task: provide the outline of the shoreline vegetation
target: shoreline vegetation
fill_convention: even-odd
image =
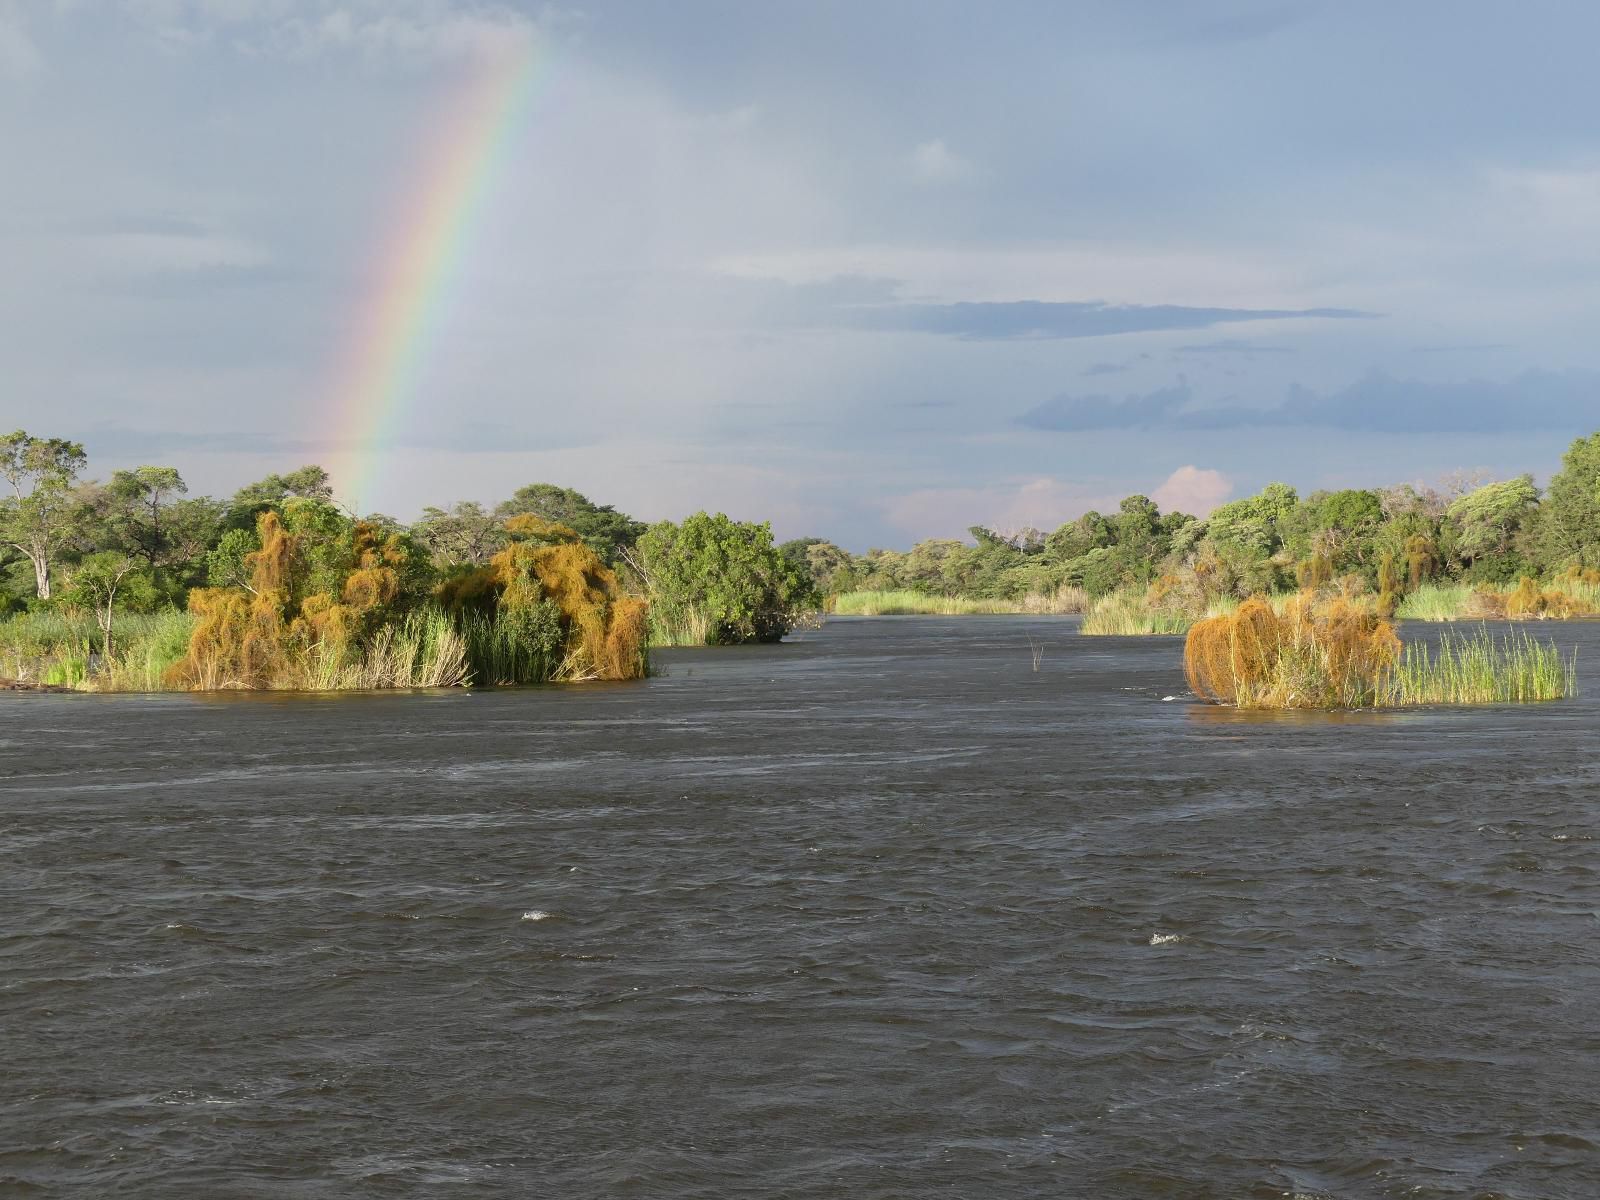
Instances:
[[[1193,693],[1203,701],[1246,709],[1345,709],[1539,702],[1565,698],[1577,694],[1576,657],[1564,659],[1553,643],[1542,643],[1522,629],[1495,636],[1485,626],[1471,632],[1446,631],[1435,648],[1423,643],[1403,644],[1390,620],[1336,592],[1324,595],[1307,588],[1277,608],[1264,597],[1251,597],[1231,612],[1204,619],[1188,630],[1184,653],[1185,673]]]
[[[849,591],[829,598],[827,612],[837,616],[958,615],[1010,614],[1080,614],[1088,611],[1089,595],[1079,586],[1063,584],[1050,593],[1036,592],[1026,594],[1016,599],[979,598],[931,594],[910,589]]]
[[[1399,621],[1562,620],[1600,615],[1600,432],[1574,441],[1544,490],[1530,477],[1307,493],[1279,482],[1197,518],[1131,495],[1110,515],[1091,511],[1051,532],[970,527],[970,540],[928,538],[905,551],[874,549],[858,555],[817,536],[775,544],[769,525],[705,513],[649,525],[553,483],[532,483],[490,509],[472,500],[427,510],[409,525],[379,513],[359,516],[336,503],[328,473],[314,465],[247,484],[226,501],[192,496],[175,468],[147,465],[88,482],[82,445],[15,432],[0,441],[0,636],[0,678],[11,686],[113,691],[252,689],[326,690],[565,683],[646,677],[652,648],[775,642],[822,615],[1081,614],[1085,636],[1212,636],[1242,619],[1279,622],[1273,671],[1301,671],[1300,687],[1247,675],[1241,687],[1203,676],[1204,698],[1249,703],[1396,703],[1420,695],[1540,697],[1571,683],[1530,639],[1449,640],[1433,660],[1397,643],[1382,667],[1316,684],[1309,672],[1334,631],[1339,655],[1354,621],[1374,637]]]

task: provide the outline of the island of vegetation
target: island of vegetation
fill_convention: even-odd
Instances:
[[[121,691],[254,689],[335,690],[627,680],[647,675],[651,646],[779,640],[821,602],[808,575],[775,547],[769,527],[700,512],[679,523],[641,524],[574,491],[544,483],[524,487],[491,511],[472,501],[428,511],[409,527],[383,514],[353,515],[335,503],[327,472],[313,465],[247,485],[225,501],[190,496],[178,470],[151,466],[115,471],[107,481],[83,481],[87,459],[81,444],[17,432],[0,439],[0,470],[9,488],[0,509],[0,681],[7,685]]]
[[[109,690],[348,689],[629,680],[649,673],[651,647],[778,641],[820,608],[841,615],[1083,612],[1083,634],[1188,634],[1187,669],[1197,697],[1246,706],[1366,706],[1469,698],[1536,699],[1571,692],[1572,667],[1529,638],[1446,638],[1438,650],[1399,644],[1393,619],[1562,618],[1600,613],[1600,432],[1574,442],[1543,492],[1530,477],[1308,493],[1278,482],[1201,517],[1163,512],[1145,496],[1129,496],[1114,514],[1087,513],[1049,533],[971,527],[972,541],[929,539],[907,549],[854,553],[816,536],[775,544],[769,526],[708,513],[647,525],[566,487],[532,483],[491,509],[473,501],[428,510],[410,526],[382,514],[355,515],[336,504],[327,472],[314,465],[254,482],[224,501],[190,496],[177,469],[147,465],[89,482],[81,444],[17,432],[0,439],[0,614],[0,682]]]

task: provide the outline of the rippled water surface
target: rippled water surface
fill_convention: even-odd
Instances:
[[[667,675],[640,685],[484,693],[310,697],[0,697],[0,1195],[113,1197],[1502,1197],[1589,1200],[1600,1194],[1600,626],[1539,627],[1579,654],[1592,696],[1542,707],[1257,718],[1188,703],[1175,639],[1080,639],[1063,618],[842,619],[785,647],[663,655]]]

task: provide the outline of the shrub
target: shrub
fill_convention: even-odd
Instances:
[[[1391,623],[1342,595],[1319,601],[1310,591],[1291,599],[1281,617],[1264,597],[1256,596],[1242,603],[1233,613],[1204,619],[1190,629],[1185,648],[1185,669],[1192,691],[1204,700],[1247,708],[1356,708],[1377,703],[1386,675],[1400,652],[1400,642]]]

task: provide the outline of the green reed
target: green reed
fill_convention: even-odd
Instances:
[[[1470,634],[1445,632],[1436,649],[1422,643],[1408,643],[1380,688],[1376,702],[1384,706],[1443,704],[1464,705],[1533,702],[1561,699],[1577,694],[1576,653],[1565,658],[1553,643],[1541,642],[1520,630],[1496,636],[1483,628]]]

